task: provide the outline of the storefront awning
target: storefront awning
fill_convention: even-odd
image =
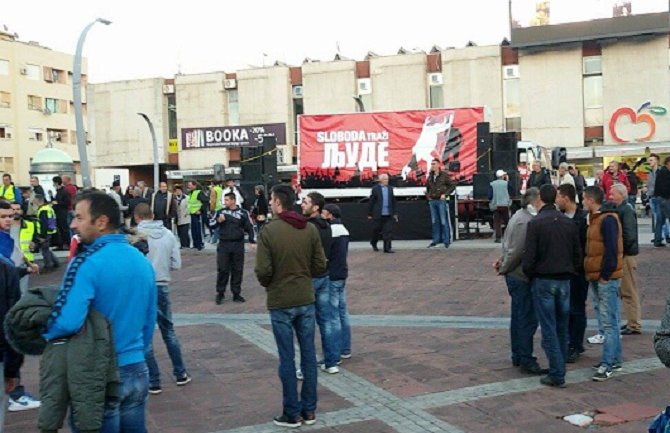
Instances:
[[[649,153],[665,153],[670,152],[670,142],[652,142],[648,143],[636,143],[594,147],[596,157],[615,156],[637,156]]]

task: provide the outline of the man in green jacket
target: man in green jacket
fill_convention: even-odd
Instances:
[[[313,224],[308,224],[306,218],[291,209],[295,200],[293,191],[289,185],[277,185],[272,189],[270,205],[275,218],[264,227],[258,241],[255,271],[258,280],[267,291],[267,305],[278,350],[280,363],[279,374],[283,390],[283,414],[274,418],[275,425],[298,428],[301,424],[311,425],[316,422],[315,414],[317,398],[317,367],[314,341],[315,325],[315,298],[312,286],[312,277],[324,274],[326,270],[326,260],[318,232]],[[298,398],[294,346],[294,330],[297,337],[301,355],[301,367],[304,377],[300,398]]]

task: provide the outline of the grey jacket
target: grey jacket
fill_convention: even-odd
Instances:
[[[503,253],[500,262],[500,267],[499,272],[504,275],[509,275],[514,277],[523,281],[528,281],[528,277],[522,272],[522,259],[528,223],[534,216],[526,209],[518,211],[513,215],[508,224],[504,236],[502,244]]]
[[[177,225],[183,225],[190,224],[191,218],[188,208],[188,196],[184,195],[179,198],[175,197],[176,202],[177,200]]]
[[[492,193],[492,197],[489,206],[493,212],[498,206],[505,207],[510,206],[511,202],[508,189],[508,182],[502,179],[498,179],[491,182],[490,185]]]
[[[149,249],[147,257],[151,262],[155,272],[157,285],[165,285],[171,281],[170,270],[177,270],[181,268],[180,244],[170,230],[165,228],[162,221],[158,220],[148,220],[140,222],[137,228],[138,232],[146,236],[148,241]]]
[[[665,366],[670,368],[670,297],[668,297],[666,301],[665,313],[661,321],[661,324],[654,337],[654,349],[659,359]]]

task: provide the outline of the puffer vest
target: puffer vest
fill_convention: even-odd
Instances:
[[[601,224],[605,217],[611,217],[615,218],[618,228],[618,243],[617,265],[615,270],[609,279],[619,279],[623,277],[623,247],[622,226],[618,214],[614,211],[604,211],[599,213],[591,213],[589,216],[589,226],[587,232],[586,252],[584,262],[585,273],[588,281],[598,281],[601,274],[605,250],[604,242],[601,231]]]

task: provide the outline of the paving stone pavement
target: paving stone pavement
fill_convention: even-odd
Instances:
[[[605,383],[591,382],[591,365],[599,359],[601,346],[591,346],[577,364],[569,366],[566,390],[542,388],[537,377],[521,375],[509,362],[508,323],[509,299],[503,282],[489,270],[499,250],[484,247],[435,250],[403,249],[401,244],[396,255],[375,254],[365,249],[354,249],[350,254],[350,277],[347,283],[349,308],[352,314],[354,358],[344,361],[340,375],[319,374],[319,398],[318,423],[300,429],[318,432],[536,432],[570,432],[579,430],[558,419],[565,415],[631,402],[663,409],[670,399],[667,390],[668,372],[655,357],[650,339],[663,311],[668,286],[665,272],[670,251],[643,247],[638,260],[645,332],[640,336],[624,337],[624,371]],[[157,358],[162,368],[164,393],[150,398],[148,422],[150,432],[228,433],[275,432],[286,431],[268,422],[281,410],[281,386],[276,375],[276,350],[264,304],[264,291],[253,278],[253,254],[248,254],[242,291],[248,303],[213,305],[214,258],[211,254],[185,251],[184,270],[174,275],[171,296],[185,361],[195,381],[182,389],[169,383],[169,361],[160,337],[156,337]],[[36,432],[36,411],[7,414],[7,432]],[[29,391],[37,393],[38,358],[29,358],[22,373]],[[646,431],[649,419],[607,427],[608,432]],[[54,273],[33,278],[33,285],[57,283],[61,275]],[[540,347],[538,331],[535,351],[541,363],[547,364]]]

